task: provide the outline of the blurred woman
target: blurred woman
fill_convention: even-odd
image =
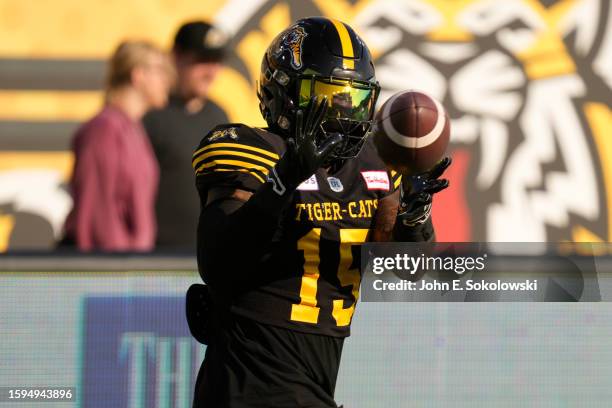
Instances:
[[[104,109],[78,129],[73,141],[75,164],[70,186],[75,205],[66,222],[66,241],[74,242],[81,251],[149,251],[153,249],[156,231],[154,205],[156,196],[159,172],[152,148],[140,121],[142,117],[149,109],[163,107],[166,103],[172,77],[172,69],[167,56],[157,47],[147,42],[133,41],[121,43],[110,60]]]

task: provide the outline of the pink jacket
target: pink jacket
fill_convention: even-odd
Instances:
[[[158,166],[151,145],[140,122],[135,122],[119,109],[107,106],[97,115],[79,128],[73,141],[73,151],[75,155],[75,165],[70,185],[74,203],[74,207],[66,222],[66,234],[76,242],[78,248],[83,251],[97,250],[102,251],[151,251],[154,246],[156,230],[155,213],[155,203],[159,174]]]

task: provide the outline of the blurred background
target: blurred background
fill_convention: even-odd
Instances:
[[[73,166],[71,141],[78,126],[102,108],[106,62],[119,43],[127,39],[148,39],[169,52],[177,28],[186,21],[204,19],[214,24],[230,38],[226,58],[209,91],[209,98],[222,109],[230,121],[263,126],[255,93],[262,53],[276,34],[300,16],[323,15],[338,18],[353,26],[369,45],[376,59],[378,79],[383,89],[379,104],[395,91],[409,88],[423,90],[443,101],[453,120],[451,153],[455,162],[449,172],[452,187],[436,197],[435,218],[439,241],[609,241],[612,237],[612,144],[611,139],[612,33],[608,0],[517,0],[502,2],[472,0],[356,1],[218,1],[102,1],[84,2],[61,0],[53,3],[1,0],[0,49],[0,251],[23,249],[50,249],[62,237],[64,222],[73,204],[67,186]]]
[[[32,255],[11,257],[10,251],[51,251],[64,236],[64,224],[73,204],[69,186],[74,166],[72,142],[78,128],[103,108],[107,62],[122,40],[148,40],[170,53],[179,27],[187,21],[207,20],[224,33],[227,53],[206,94],[228,120],[263,127],[255,92],[263,51],[278,32],[300,17],[322,15],[337,18],[353,26],[373,51],[382,92],[379,105],[395,91],[412,88],[427,92],[442,101],[452,118],[450,188],[436,196],[433,215],[439,241],[567,241],[612,242],[612,8],[608,0],[297,0],[293,1],[243,0],[98,0],[80,1],[0,0],[0,252],[7,252],[0,260],[0,386],[77,386],[76,403],[49,403],[49,407],[190,407],[194,381],[205,351],[188,333],[182,307],[187,286],[200,280],[193,257],[82,256]],[[612,309],[605,303],[359,303],[353,325],[353,336],[346,342],[336,398],[347,407],[609,407],[612,396]],[[191,157],[177,157],[169,163],[183,163]]]

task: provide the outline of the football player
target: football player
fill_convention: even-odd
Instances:
[[[276,37],[263,56],[258,92],[260,109],[269,127],[262,129],[235,123],[218,126],[205,136],[192,158],[202,207],[198,230],[198,265],[211,300],[204,307],[212,313],[199,338],[209,344],[196,384],[194,407],[335,407],[334,394],[344,337],[348,336],[360,285],[359,244],[368,241],[427,241],[435,238],[430,215],[432,195],[449,185],[439,177],[450,162],[447,158],[426,174],[403,178],[385,167],[368,136],[379,90],[370,53],[364,42],[348,25],[336,20],[319,17],[299,20]]]

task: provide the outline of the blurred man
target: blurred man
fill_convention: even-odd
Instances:
[[[74,206],[66,222],[66,237],[63,243],[75,243],[80,250],[119,251],[148,251],[154,248],[156,227],[154,208],[158,179],[158,168],[152,148],[141,124],[141,118],[149,109],[162,107],[166,104],[171,81],[172,68],[167,55],[153,44],[138,41],[122,43],[116,50],[110,62],[107,84],[105,107],[77,131],[73,144],[75,163],[72,179],[70,183]]]
[[[160,181],[156,209],[158,226],[157,247],[163,249],[180,249],[191,250],[195,248],[195,229],[200,211],[198,196],[193,188],[194,179],[191,163],[191,155],[204,135],[214,126],[228,121],[225,113],[214,103],[207,98],[210,87],[221,67],[221,61],[225,52],[225,37],[221,31],[204,22],[199,21],[185,24],[177,32],[174,43],[173,52],[178,78],[177,84],[166,108],[148,113],[144,119],[144,124],[153,145],[160,167]]]

